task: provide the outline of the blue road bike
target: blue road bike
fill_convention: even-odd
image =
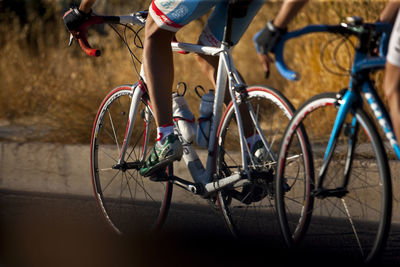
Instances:
[[[285,35],[275,48],[276,64],[281,74],[289,80],[299,80],[299,75],[287,67],[283,59],[284,46],[286,41],[306,34],[326,32],[338,35],[346,39],[353,38],[357,41],[353,62],[351,67],[348,87],[334,93],[322,93],[311,98],[302,105],[293,116],[282,138],[278,159],[276,177],[276,206],[282,233],[286,244],[290,247],[297,246],[301,240],[303,246],[314,246],[314,249],[329,250],[345,246],[349,256],[365,262],[373,261],[380,255],[388,238],[392,209],[392,187],[387,153],[377,128],[371,117],[375,118],[394,151],[396,157],[400,160],[400,150],[394,134],[389,116],[377,93],[372,75],[376,71],[384,68],[388,41],[391,31],[391,25],[381,23],[367,24],[360,17],[350,17],[347,23],[336,25],[311,25]]]

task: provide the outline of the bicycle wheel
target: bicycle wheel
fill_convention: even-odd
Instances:
[[[291,246],[296,244],[308,228],[301,225],[310,218],[312,214],[304,214],[300,207],[303,199],[309,198],[303,186],[296,188],[296,182],[306,175],[296,169],[297,160],[295,156],[298,150],[298,143],[294,138],[299,125],[303,126],[307,134],[312,155],[315,178],[315,183],[312,188],[312,195],[314,199],[313,218],[308,230],[304,243],[316,250],[321,249],[336,252],[346,247],[346,256],[367,262],[378,256],[387,240],[390,225],[392,206],[392,195],[390,174],[385,152],[380,138],[375,127],[365,112],[360,108],[353,110],[346,118],[339,135],[325,175],[322,182],[319,178],[325,152],[339,106],[339,96],[335,93],[324,93],[310,99],[296,112],[285,133],[280,153],[276,183],[280,183],[284,180],[290,184],[290,188],[277,187],[276,198],[276,204],[282,232],[287,245]],[[317,190],[318,183],[322,183],[323,190]],[[312,245],[318,244],[318,248]]]
[[[100,107],[94,123],[91,144],[91,169],[93,186],[96,200],[103,216],[109,225],[118,233],[128,233],[138,231],[151,231],[160,227],[166,218],[170,204],[172,192],[172,182],[153,182],[139,174],[141,164],[150,152],[156,138],[156,127],[146,93],[138,100],[136,117],[129,121],[129,113],[133,90],[140,90],[139,86],[123,85],[112,90],[105,98]],[[124,141],[125,132],[129,123],[134,123],[133,128],[125,159],[128,164],[123,167],[116,168],[121,152],[121,148]],[[172,174],[172,167],[166,169]]]
[[[263,162],[254,162],[248,158],[248,165],[251,175],[251,183],[235,188],[228,188],[219,192],[217,199],[227,226],[234,235],[242,237],[261,238],[279,232],[275,219],[276,215],[273,208],[273,201],[274,189],[273,178],[275,173],[277,152],[279,143],[285,128],[293,113],[294,109],[290,102],[281,94],[276,90],[260,86],[256,86],[247,88],[248,94],[248,102],[252,106],[263,135],[265,137],[271,152],[264,158]],[[217,133],[216,166],[216,172],[220,178],[229,176],[243,169],[241,157],[240,142],[238,128],[236,123],[234,107],[231,103],[227,108],[223,116]]]

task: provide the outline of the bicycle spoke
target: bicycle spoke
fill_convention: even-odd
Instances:
[[[363,258],[364,258],[364,252],[362,247],[361,244],[359,237],[354,224],[352,219],[348,208],[344,199],[343,198],[341,199],[344,207],[344,209],[346,212],[347,217],[351,225],[353,232],[358,244],[359,248]]]
[[[110,159],[114,161],[112,162],[118,163],[118,160],[114,157],[105,151],[103,150],[100,152],[102,153],[108,157]]]
[[[153,183],[142,178],[137,169],[124,169],[130,166],[123,163],[134,163],[142,161],[141,150],[145,151],[150,133],[156,132],[155,125],[151,128],[149,123],[145,125],[147,132],[146,136],[140,112],[131,121],[132,132],[130,138],[126,139],[127,126],[129,110],[131,105],[132,86],[122,86],[115,89],[102,103],[106,103],[99,112],[95,122],[93,137],[91,142],[93,169],[92,173],[96,200],[99,204],[102,215],[114,230],[119,233],[127,233],[135,231],[150,231],[161,226],[165,219],[171,199],[171,183]],[[126,144],[127,148],[124,158],[130,162],[121,163],[120,169],[111,167],[119,163],[121,145],[124,140],[128,140]],[[148,110],[151,114],[151,110],[143,100],[137,103],[137,110]]]
[[[323,186],[316,191],[321,193],[313,202],[312,215],[323,223],[323,227],[317,227],[309,228],[314,236],[325,236],[335,240],[325,243],[328,245],[345,240],[350,244],[348,249],[351,254],[359,259],[368,261],[378,255],[382,244],[387,238],[391,206],[388,200],[391,196],[389,170],[382,145],[379,141],[379,136],[368,116],[363,110],[357,109],[343,121],[352,121],[357,120],[359,130],[353,133],[356,141],[349,156],[348,127],[344,127],[340,130],[336,145],[324,176],[310,185]],[[314,173],[318,175],[322,166],[325,149],[328,143],[337,112],[336,106],[331,104],[336,102],[337,93],[325,93],[312,98],[301,107],[295,115],[292,123],[299,128],[291,128],[283,138],[290,141],[284,152],[287,157],[278,168],[283,170],[277,176],[276,182],[285,180],[290,185],[295,181],[303,185],[306,181],[296,180],[297,176],[302,176],[302,172],[298,168],[296,161],[303,157],[292,158],[298,149],[297,132],[302,126],[308,137],[310,150],[312,154]],[[301,189],[296,191],[294,187],[287,191],[279,187],[277,200],[282,200],[278,210],[283,234],[287,243],[291,245],[301,239],[305,234],[306,229],[301,225],[302,219],[306,224],[308,212],[302,213],[300,207],[303,200],[300,196],[306,198],[306,194],[301,194]],[[328,195],[335,192],[339,195]],[[307,112],[306,116],[296,114],[303,114]],[[347,161],[351,158],[352,162]]]
[[[146,188],[143,183],[144,182],[140,183],[137,178],[135,178],[131,173],[130,175],[131,177],[135,182],[143,191],[144,192],[146,197],[147,197],[151,200],[155,202],[156,202],[156,201],[146,189]]]
[[[116,143],[119,155],[120,153],[121,155],[121,151],[120,148],[119,143],[116,132],[115,131],[114,123],[112,119],[111,113],[109,111],[108,113],[109,117],[111,126],[112,128],[114,139]]]
[[[103,188],[102,190],[103,194],[107,189],[118,176],[120,173],[120,171],[117,171],[114,176],[111,177],[111,178],[106,185],[101,188]]]
[[[263,142],[265,151],[257,156],[251,154],[253,151],[249,148],[246,152],[246,157],[248,157],[248,169],[251,175],[257,175],[257,179],[243,186],[235,188],[235,191],[228,191],[219,195],[220,206],[223,210],[224,217],[229,229],[234,235],[253,236],[257,238],[273,233],[277,233],[278,229],[273,230],[273,224],[270,223],[274,213],[273,203],[271,199],[271,194],[273,191],[273,177],[277,163],[276,159],[279,136],[283,135],[284,127],[280,127],[289,121],[288,115],[292,112],[284,108],[291,107],[290,103],[281,104],[287,99],[281,98],[275,98],[279,93],[269,88],[259,87],[249,88],[249,95],[246,99],[246,104],[251,120],[251,129],[245,129],[249,132],[258,134]],[[241,149],[239,145],[240,136],[237,127],[234,111],[232,107],[226,111],[220,126],[221,131],[218,135],[217,169],[217,173],[224,177],[230,176],[232,172],[243,170],[241,156]]]

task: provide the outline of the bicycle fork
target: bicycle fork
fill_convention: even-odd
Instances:
[[[134,123],[134,119],[136,116],[138,111],[139,103],[145,91],[144,85],[140,82],[139,82],[132,86],[132,98],[130,107],[129,112],[128,120],[125,132],[124,139],[120,151],[120,157],[118,163],[120,166],[125,164],[125,157],[128,146],[132,132]],[[146,116],[149,117],[148,111],[145,111],[145,122],[146,123],[145,127],[144,140],[148,142],[149,126],[150,120],[146,118]],[[146,149],[148,144],[143,144],[142,158],[141,161],[143,161],[146,154],[145,148]]]
[[[347,151],[344,172],[344,178],[342,186],[332,189],[327,189],[323,188],[323,182],[327,172],[330,163],[332,159],[333,153],[336,147],[337,140],[343,127],[345,124],[345,120],[347,115],[357,103],[358,99],[357,94],[351,90],[347,90],[344,94],[342,98],[338,100],[340,105],[329,140],[324,156],[322,165],[319,174],[317,187],[314,191],[314,196],[318,198],[333,197],[331,196],[340,198],[347,194],[348,192],[346,188],[349,180],[354,148],[357,140],[358,124],[357,120],[355,116],[352,117],[351,123],[349,128],[347,128],[345,134],[349,137],[347,145]]]

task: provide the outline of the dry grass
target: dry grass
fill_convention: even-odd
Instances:
[[[102,49],[103,56],[99,58],[91,58],[84,55],[77,45],[70,49],[66,46],[68,39],[61,17],[65,8],[58,1],[44,0],[32,0],[28,6],[29,12],[25,22],[18,19],[13,12],[0,6],[0,93],[0,124],[5,123],[29,126],[34,125],[42,130],[41,134],[31,134],[27,139],[67,143],[88,143],[94,118],[99,104],[107,92],[119,84],[134,83],[137,79],[127,51],[108,26],[103,33],[92,32],[90,41],[96,46]],[[279,89],[297,106],[312,95],[325,91],[337,90],[346,86],[348,78],[335,76],[328,73],[321,64],[319,56],[322,46],[333,37],[326,34],[309,35],[292,41],[288,44],[285,56],[290,67],[300,72],[302,79],[294,83],[285,81],[274,68],[269,80],[264,79],[262,69],[253,46],[252,37],[269,19],[273,18],[280,6],[279,1],[273,1],[265,4],[235,50],[234,55],[237,66],[249,84],[265,84]],[[298,28],[311,23],[340,23],[346,16],[355,15],[363,16],[366,21],[376,20],[386,1],[356,1],[311,1],[291,24],[290,29]],[[199,84],[209,89],[211,85],[197,67],[193,55],[175,55],[175,84],[180,81],[185,81],[190,89]],[[121,14],[126,10],[145,9],[150,1],[144,1],[126,9],[127,1],[115,0],[107,2],[107,9],[100,5],[106,1],[100,1],[95,10]],[[202,17],[178,33],[178,39],[189,42],[195,42],[206,19]],[[195,108],[200,103],[192,89],[188,93],[188,100]],[[342,52],[339,59],[344,64],[348,64],[347,54]],[[328,47],[326,56],[333,50]],[[198,116],[197,107],[192,111]]]

